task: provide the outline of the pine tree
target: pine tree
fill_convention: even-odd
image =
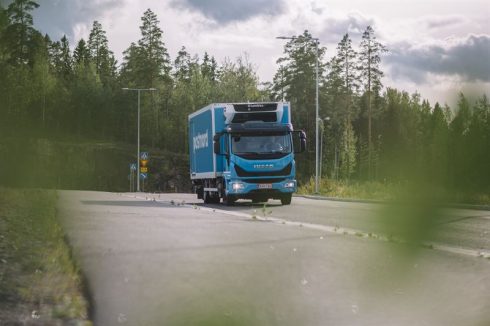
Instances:
[[[356,147],[357,137],[356,137],[351,123],[347,120],[345,120],[345,124],[343,128],[343,132],[341,140],[340,163],[340,168],[341,176],[346,179],[350,179],[350,178],[355,171],[357,163],[356,161],[357,151]]]
[[[372,177],[372,102],[372,97],[379,96],[382,86],[381,79],[384,73],[380,70],[381,54],[387,51],[385,46],[377,41],[372,27],[368,26],[364,32],[362,38],[360,45],[359,58],[359,71],[361,79],[364,85],[364,92],[367,93],[368,129],[368,170],[369,178]]]
[[[343,80],[343,85],[344,91],[347,95],[351,96],[357,93],[358,85],[358,77],[356,73],[357,63],[357,53],[353,50],[352,46],[352,42],[348,34],[345,34],[343,38],[337,47],[337,53],[336,57],[338,68],[338,73],[339,77]]]
[[[490,104],[486,95],[480,97],[472,107],[472,111],[471,120],[469,125],[469,129],[467,133],[468,144],[466,149],[468,153],[466,157],[468,165],[468,170],[466,176],[471,182],[471,187],[474,189],[483,189],[486,187],[490,187],[489,164],[490,160]],[[487,171],[486,173],[482,173],[482,171]]]
[[[59,72],[60,74],[64,79],[66,81],[70,80],[73,70],[73,60],[71,55],[69,43],[67,38],[65,34],[61,39],[60,42],[60,47],[61,63],[60,61],[61,66],[59,68]]]
[[[58,40],[54,42],[50,41],[48,44],[48,50],[49,56],[50,68],[53,73],[54,74],[58,74],[58,70],[61,65],[61,44]]]
[[[142,65],[138,68],[141,80],[144,84],[145,87],[155,87],[158,80],[163,80],[168,79],[171,68],[169,56],[163,40],[163,32],[158,25],[160,22],[154,12],[148,8],[141,19],[142,23],[140,27],[142,38],[138,41],[139,53],[142,57]]]
[[[243,57],[238,57],[235,63],[225,59],[225,61],[220,68],[220,73],[217,80],[219,80],[217,94],[217,100],[221,102],[240,102],[255,101],[259,98],[258,84],[259,80],[254,66],[249,61],[247,56]]]
[[[218,70],[218,66],[216,61],[214,57],[210,58],[208,53],[206,51],[203,58],[203,62],[201,66],[201,72],[203,76],[213,82],[217,81]]]
[[[121,81],[131,87],[135,86],[139,86],[137,82],[138,68],[141,64],[141,60],[142,60],[139,47],[133,41],[128,48],[123,53],[123,62],[121,66],[120,77]]]
[[[470,130],[472,115],[470,104],[465,96],[460,92],[456,115],[449,126],[450,130],[450,157],[452,162],[451,167],[451,173],[453,186],[464,188],[468,187],[470,181],[466,177],[469,172],[468,166],[469,161],[468,157],[470,146],[468,137]]]
[[[3,7],[1,3],[0,4],[0,65],[4,63],[7,59],[8,54],[5,39],[5,33],[8,26],[8,19],[7,10]]]
[[[287,42],[284,47],[284,57],[278,59],[277,63],[283,67],[274,77],[274,81],[282,81],[279,85],[277,82],[274,86],[274,92],[277,94],[284,92],[286,100],[289,100],[296,109],[293,113],[293,119],[298,127],[306,129],[310,132],[310,125],[315,126],[314,115],[310,113],[315,111],[315,92],[316,80],[315,71],[317,59],[317,42],[307,30],[304,33]],[[319,73],[320,84],[324,68],[323,64],[321,64],[324,53],[326,49],[322,47],[318,47]]]
[[[352,122],[355,118],[356,109],[355,100],[358,88],[357,73],[356,53],[353,49],[351,40],[346,33],[337,46],[337,54],[327,63],[327,75],[324,90],[326,108],[325,113],[331,118],[332,132],[329,136],[332,148],[338,148],[341,157],[340,164],[346,164],[349,166],[341,169],[342,173],[345,177],[345,170],[349,171],[348,176],[352,174],[351,168],[355,168],[356,164],[352,165],[351,160],[356,158],[351,156],[353,150],[350,146],[355,146],[355,143],[348,142],[349,146],[344,146],[346,138],[352,140],[350,133],[344,129],[348,126],[352,129],[353,136],[355,133],[352,126]],[[339,142],[343,142],[344,145],[339,146]],[[354,154],[356,152],[354,147]]]
[[[285,100],[288,87],[285,76],[286,72],[286,68],[282,65],[280,65],[274,77],[273,82],[269,87],[269,91],[271,94],[272,98],[278,101],[283,101]]]
[[[5,33],[5,36],[7,40],[10,51],[10,61],[14,64],[24,64],[28,63],[32,49],[32,45],[30,43],[36,31],[33,27],[33,18],[30,12],[40,6],[36,1],[30,0],[15,0],[7,7],[7,14],[10,23]]]
[[[430,169],[428,174],[435,186],[445,186],[449,163],[448,158],[448,125],[443,111],[439,103],[436,103],[431,115],[430,138],[430,153],[428,165]]]
[[[78,65],[84,65],[84,66],[88,64],[90,60],[90,51],[84,39],[82,37],[78,43],[76,48],[74,49],[73,56],[74,62]]]
[[[90,54],[90,58],[95,66],[96,73],[101,76],[105,84],[107,84],[107,79],[115,75],[116,63],[115,58],[113,54],[110,50],[108,46],[108,40],[106,36],[106,32],[103,30],[102,26],[98,21],[94,21],[89,37],[88,43],[88,47]]]
[[[191,58],[188,52],[186,50],[184,45],[178,53],[177,57],[174,62],[174,78],[178,81],[190,81],[191,75]]]
[[[292,39],[285,44],[284,49],[284,56],[277,60],[277,64],[283,67],[274,75],[274,84],[272,90],[276,97],[283,94],[285,99],[290,102],[293,108],[292,117],[296,127],[305,130],[308,135],[315,135],[316,114],[315,116],[316,78],[317,49],[318,50],[319,74],[319,86],[322,87],[324,70],[323,57],[326,49],[318,45],[318,40],[314,39],[306,29],[304,33]],[[308,174],[314,170],[315,155],[312,151],[305,160],[309,160],[307,164],[300,163],[301,169],[305,168],[304,173],[308,168]],[[308,148],[315,148],[315,136],[308,137]]]

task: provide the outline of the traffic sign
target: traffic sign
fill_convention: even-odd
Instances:
[[[147,179],[148,178],[148,174],[146,173],[140,173],[140,178],[143,179]]]
[[[148,152],[141,152],[140,155],[140,159],[143,160],[148,160],[149,156]]]
[[[148,167],[141,167],[140,169],[140,173],[148,173]]]
[[[137,164],[135,163],[131,163],[130,166],[130,170],[132,171],[136,171],[137,169]]]
[[[140,160],[140,166],[142,167],[146,167],[148,164],[148,160]]]

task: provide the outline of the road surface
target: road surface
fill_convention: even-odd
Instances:
[[[87,279],[93,305],[93,316],[95,325],[324,325],[487,325],[490,320],[490,259],[475,256],[488,252],[489,211],[446,210],[437,221],[438,229],[428,240],[442,244],[440,250],[407,250],[406,246],[366,235],[383,233],[387,226],[377,218],[375,205],[294,198],[292,206],[280,206],[279,202],[272,201],[265,207],[244,202],[229,208],[216,205],[204,205],[192,195],[180,194],[159,195],[61,191],[59,210],[75,254]],[[462,248],[461,253],[450,248]]]

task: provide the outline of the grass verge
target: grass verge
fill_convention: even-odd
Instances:
[[[70,324],[87,326],[92,324],[88,320],[88,304],[82,293],[82,281],[79,270],[72,259],[69,248],[65,240],[63,231],[56,215],[56,192],[51,190],[15,190],[0,188],[0,325],[47,325]]]
[[[328,179],[322,179],[319,185],[319,195],[338,198],[377,200],[393,200],[403,198],[407,193],[405,188],[398,184],[385,183],[372,181],[358,182],[339,181]],[[460,192],[452,191],[445,189],[432,189],[435,190],[430,193],[431,197],[436,198],[446,203],[470,204],[481,205],[490,205],[490,193],[482,193]],[[315,194],[315,183],[313,177],[309,182],[299,187],[298,194],[307,195]]]

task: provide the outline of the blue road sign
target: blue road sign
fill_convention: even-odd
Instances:
[[[148,160],[149,155],[148,152],[141,152],[140,155],[140,159],[143,160]]]
[[[146,173],[140,173],[140,177],[141,179],[145,179],[148,178],[148,174]]]
[[[132,171],[136,171],[137,169],[137,164],[135,163],[131,163],[130,166],[130,170]]]

